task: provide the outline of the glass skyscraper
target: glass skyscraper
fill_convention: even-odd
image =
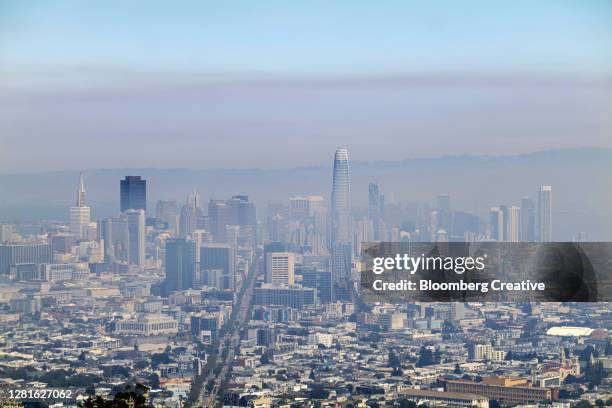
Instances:
[[[338,148],[335,153],[334,159],[333,176],[332,203],[332,242],[351,242],[350,201],[350,183],[349,172],[348,153],[346,148]]]
[[[142,210],[146,211],[146,181],[139,176],[126,176],[125,179],[120,181],[120,209],[122,213],[130,209],[137,210]]]
[[[192,241],[188,241],[184,238],[171,238],[166,241],[166,264],[165,262],[166,275],[164,283],[164,292],[166,296],[173,291],[178,291],[190,289],[194,287],[194,282],[196,270],[196,244]]]

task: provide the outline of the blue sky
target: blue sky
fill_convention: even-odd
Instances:
[[[612,3],[606,0],[582,1],[367,1],[222,1],[216,2],[190,1],[15,1],[1,0],[0,5],[0,60],[3,70],[44,72],[71,68],[104,70],[123,69],[142,71],[194,71],[218,74],[331,75],[361,75],[458,70],[479,71],[494,69],[505,71],[567,72],[585,74],[609,74],[612,67]]]
[[[612,147],[612,4],[609,0],[471,1],[193,1],[0,1],[0,133],[0,173],[73,169],[160,167],[213,168],[275,168],[329,164],[336,146],[348,146],[351,159],[361,161],[471,154],[519,154],[548,149],[582,147]]]

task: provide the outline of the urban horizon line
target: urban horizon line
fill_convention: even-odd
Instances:
[[[413,161],[419,162],[445,160],[466,159],[512,159],[524,157],[543,155],[554,153],[577,152],[591,152],[612,153],[612,146],[608,147],[604,146],[580,146],[572,147],[540,149],[522,153],[506,154],[474,154],[466,153],[462,154],[416,157],[407,157],[402,159],[392,160],[372,160],[368,161],[354,160],[348,160],[352,166],[366,166],[370,165],[404,163]],[[39,170],[31,172],[0,172],[0,176],[15,176],[45,174],[62,173],[75,173],[129,171],[146,171],[150,170],[159,171],[216,172],[238,172],[269,171],[285,171],[316,169],[323,169],[332,168],[333,165],[314,164],[309,166],[280,167],[209,168],[171,167],[152,167],[148,166],[132,167],[125,167],[80,169],[76,168],[57,170]],[[337,146],[337,148],[345,148],[350,150],[350,145],[345,145]]]

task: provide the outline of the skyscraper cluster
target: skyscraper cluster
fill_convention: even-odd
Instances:
[[[538,212],[535,211],[535,203],[532,197],[523,197],[521,201],[521,206],[506,206],[492,207],[490,210],[490,238],[497,241],[512,242],[549,242],[552,240],[551,225],[552,212],[551,201],[552,190],[551,186],[545,185],[540,187],[538,194]]]

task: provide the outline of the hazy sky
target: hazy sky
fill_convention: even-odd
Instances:
[[[572,146],[612,146],[612,3],[608,1],[486,1],[378,2],[340,1],[278,2],[34,1],[0,1],[0,172],[131,167],[245,168],[252,167],[282,167],[330,163],[336,145],[348,145],[352,160],[379,160],[454,154],[503,154]]]

